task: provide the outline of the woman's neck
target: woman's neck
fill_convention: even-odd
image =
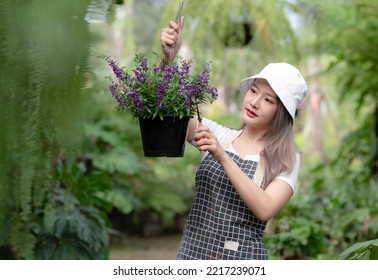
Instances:
[[[241,136],[243,140],[253,143],[262,143],[266,140],[264,140],[266,133],[266,131],[263,131],[253,130],[247,127],[244,127]]]

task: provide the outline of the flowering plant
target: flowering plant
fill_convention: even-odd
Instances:
[[[198,74],[191,74],[192,60],[185,60],[181,57],[176,58],[172,63],[167,65],[161,64],[150,67],[146,58],[141,55],[136,55],[134,60],[135,66],[130,73],[119,67],[115,60],[108,58],[106,59],[113,72],[115,77],[110,79],[110,83],[109,90],[112,96],[117,102],[117,110],[130,110],[134,118],[153,118],[158,117],[162,120],[164,115],[175,115],[181,117],[195,114],[197,104],[208,103],[212,103],[217,97],[217,92],[216,88],[209,85],[210,75],[211,70],[207,63]]]

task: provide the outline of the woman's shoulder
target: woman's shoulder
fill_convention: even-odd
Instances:
[[[225,126],[215,121],[209,119],[203,118],[202,121],[202,125],[207,127],[215,134],[219,133],[217,132],[231,133],[237,129]]]
[[[214,121],[209,119],[203,118],[202,121],[203,126],[208,127],[215,135],[218,139],[220,139],[229,135],[235,133],[235,131],[239,131],[237,129],[226,127]]]
[[[300,164],[300,152],[296,152],[295,163],[293,168],[291,172],[281,174],[275,178],[280,179],[286,182],[290,185],[293,190],[293,192],[295,192],[298,178],[299,174]]]

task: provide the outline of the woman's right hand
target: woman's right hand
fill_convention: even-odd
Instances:
[[[180,48],[182,40],[182,28],[184,19],[183,15],[180,19],[178,24],[173,21],[170,21],[168,26],[162,30],[160,40],[162,48],[163,54],[163,62],[164,64],[168,64],[173,61],[173,60],[176,56]]]

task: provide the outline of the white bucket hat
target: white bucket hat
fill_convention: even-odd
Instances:
[[[296,110],[298,105],[306,95],[307,89],[307,85],[303,77],[299,71],[293,66],[287,63],[281,62],[279,63],[270,63],[258,74],[242,80],[240,83],[240,87],[243,94],[245,94],[251,87],[256,78],[261,78],[267,80],[270,85],[294,120]]]

